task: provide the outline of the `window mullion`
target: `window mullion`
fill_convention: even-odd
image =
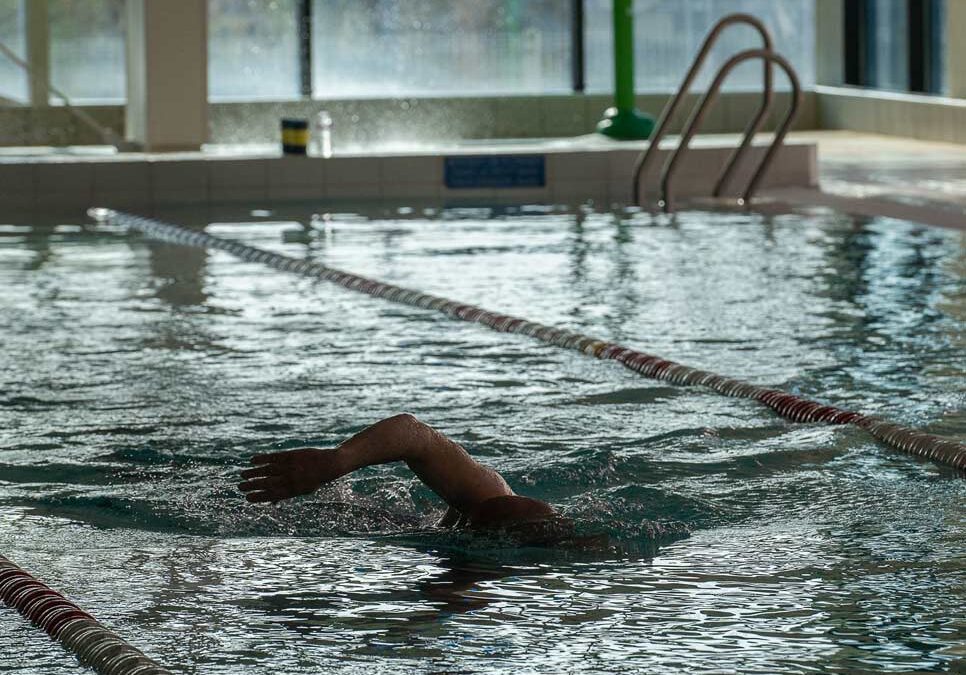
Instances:
[[[298,14],[297,20],[298,30],[299,60],[300,82],[301,95],[306,98],[311,98],[313,93],[312,48],[313,35],[312,28],[312,6],[313,0],[299,0],[296,10]]]
[[[29,99],[32,107],[45,107],[49,105],[50,53],[50,33],[48,0],[23,0],[24,8],[26,12],[26,60],[30,68],[28,79]]]

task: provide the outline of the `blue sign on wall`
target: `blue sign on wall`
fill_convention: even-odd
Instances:
[[[450,156],[444,158],[444,168],[445,184],[447,188],[532,188],[545,187],[545,155],[490,155],[488,156]]]

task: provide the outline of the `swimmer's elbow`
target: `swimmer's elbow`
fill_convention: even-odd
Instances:
[[[420,421],[417,417],[410,413],[400,413],[384,420],[381,424],[385,426],[386,435],[391,439],[390,444],[395,445],[403,450],[407,459],[415,459],[425,454],[427,446],[431,444],[432,438],[432,428]]]
[[[425,436],[424,432],[430,428],[411,413],[401,413],[385,419],[383,423],[390,427],[392,435],[399,439],[404,439],[407,445],[409,445]]]
[[[400,413],[388,418],[385,422],[389,422],[395,425],[406,427],[414,427],[425,426],[416,416],[410,413]]]

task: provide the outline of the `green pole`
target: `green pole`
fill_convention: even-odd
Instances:
[[[633,23],[633,0],[613,0],[613,16],[615,91],[615,104],[619,111],[630,110],[634,108],[634,46]]]
[[[612,138],[624,140],[639,140],[648,138],[653,130],[655,122],[652,117],[637,110],[634,104],[634,53],[633,0],[613,0],[613,14],[615,90],[615,105],[604,112],[604,119],[597,124],[597,131]]]

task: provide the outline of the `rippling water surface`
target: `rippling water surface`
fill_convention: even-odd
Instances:
[[[228,256],[63,225],[0,228],[0,552],[32,571],[178,673],[442,672],[744,672],[751,673],[956,671],[966,668],[966,481],[952,472],[885,449],[856,429],[793,424],[752,402],[644,379],[620,366],[242,262]],[[825,213],[773,217],[688,213],[671,220],[604,214],[449,212],[373,220],[335,215],[312,244],[284,241],[285,223],[212,224],[210,232],[492,309],[618,341],[674,360],[966,440],[966,247],[962,235],[891,221],[856,221]],[[372,467],[304,499],[267,507],[249,506],[234,489],[237,473],[251,453],[309,444],[330,446],[384,416],[410,410],[501,471],[517,491],[551,501],[590,531],[610,533],[616,547],[606,551],[516,550],[430,531],[440,503],[401,466]],[[10,610],[0,610],[0,670],[21,673],[83,673],[76,661]]]

